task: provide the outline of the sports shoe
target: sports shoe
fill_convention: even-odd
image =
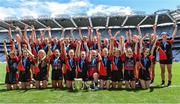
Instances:
[[[171,86],[171,81],[168,81],[167,87],[168,85],[168,87]]]
[[[165,85],[165,81],[163,79],[161,85],[163,88]]]

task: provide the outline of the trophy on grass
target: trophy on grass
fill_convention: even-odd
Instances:
[[[75,90],[79,90],[83,87],[83,83],[82,78],[75,78],[74,81],[74,86]]]

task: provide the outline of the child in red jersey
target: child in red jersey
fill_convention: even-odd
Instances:
[[[109,89],[110,87],[111,72],[111,58],[108,54],[108,49],[107,48],[103,48],[102,53],[102,57],[101,55],[99,59],[100,63],[99,65],[100,69],[99,67],[99,72],[100,86],[101,89],[105,89],[103,88]]]
[[[31,65],[33,62],[32,58],[30,57],[29,56],[26,50],[24,48],[21,53],[21,46],[19,43],[19,46],[18,46],[20,50],[19,51],[19,55],[21,55],[20,60],[20,62],[18,66],[19,74],[19,80],[21,83],[21,89],[29,89],[30,88],[30,84],[31,78],[32,74],[31,76],[32,73],[30,69]]]
[[[113,90],[115,88],[122,88],[122,82],[124,78],[123,75],[124,69],[123,71],[124,57],[124,38],[122,35],[120,38],[119,44],[119,48],[113,48],[112,52],[113,56],[112,60],[111,69],[112,77],[111,78],[112,82],[112,86]]]
[[[35,77],[36,82],[35,80],[36,85],[35,83],[36,88],[47,88],[48,84],[49,70],[49,64],[50,66],[49,61],[49,57],[43,49],[39,50],[38,53],[37,58],[35,57],[34,56],[29,50],[26,50],[34,60],[35,65],[34,69]]]
[[[48,53],[50,54],[50,62],[52,69],[51,77],[52,81],[52,87],[55,88],[62,88],[63,86],[63,82],[62,84],[63,78],[62,67],[63,67],[65,63],[64,62],[64,58],[62,54],[61,55],[58,49],[55,49],[53,53],[51,51],[49,48],[49,52],[50,52],[52,53]]]
[[[94,89],[98,89],[98,78],[99,76],[98,71],[98,67],[100,55],[99,52],[98,54],[96,50],[91,50],[90,52],[89,61],[88,78],[90,81],[93,81],[93,87]]]
[[[82,43],[84,47],[86,51],[81,51],[80,52],[81,48],[82,45],[81,45],[78,47],[76,48],[78,48],[76,52],[77,54],[77,63],[76,74],[76,78],[82,78],[83,82],[83,84],[82,88],[86,90],[87,90],[88,86],[87,81],[88,81],[88,77],[87,73],[88,69],[88,63],[89,49],[87,45],[87,42],[85,41]]]
[[[6,75],[5,82],[7,86],[7,90],[10,90],[17,89],[17,81],[18,83],[17,78],[17,73],[18,69],[19,59],[16,54],[15,50],[10,50],[12,51],[8,54],[7,48],[6,45],[6,40],[4,40],[4,47],[6,58],[7,63],[6,70]]]
[[[124,76],[125,84],[126,88],[130,88],[135,89],[135,83],[136,69],[135,70],[136,66],[137,53],[137,49],[138,41],[136,41],[135,47],[135,51],[134,53],[131,47],[130,49],[130,47],[126,49],[125,55],[124,66]]]
[[[151,75],[150,77],[151,73],[150,75],[151,71],[151,67],[153,63],[152,63],[154,56],[153,58],[153,54],[156,44],[158,38],[156,37],[155,41],[151,50],[148,48],[144,48],[142,52],[142,43],[143,39],[141,39],[140,44],[140,54],[141,54],[139,58],[140,58],[140,66],[141,66],[139,70],[139,78],[142,89],[148,89],[150,86]]]
[[[100,55],[99,60],[100,61],[98,65],[99,68],[98,73],[99,71],[100,86],[101,89],[105,89],[103,88],[109,89],[110,87],[111,71],[111,58],[109,53],[108,48],[103,48],[102,50],[102,54],[101,51],[101,34],[98,30],[98,28],[96,31],[98,39],[98,50],[100,51],[98,51]],[[112,45],[114,45],[113,43]]]
[[[73,90],[73,83],[74,79],[76,76],[77,61],[77,50],[78,50],[80,46],[80,42],[78,42],[77,45],[76,51],[75,53],[73,49],[70,49],[67,56],[65,56],[65,62],[66,66],[65,69],[65,73],[66,85],[69,90]],[[64,52],[66,53],[65,50]]]

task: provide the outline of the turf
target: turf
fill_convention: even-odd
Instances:
[[[163,88],[159,86],[160,82],[160,71],[159,64],[156,65],[156,76],[154,84],[157,86],[151,88],[147,90],[135,89],[137,90],[122,90],[110,91],[106,90],[96,91],[92,91],[84,92],[86,91],[73,92],[69,92],[66,90],[54,89],[50,88],[41,90],[37,89],[25,90],[7,91],[2,83],[4,83],[5,73],[5,64],[0,64],[0,84],[1,82],[0,89],[0,103],[180,103],[180,80],[179,82],[180,76],[180,72],[179,67],[180,69],[180,63],[174,63],[173,66],[173,72],[172,87],[165,87]]]

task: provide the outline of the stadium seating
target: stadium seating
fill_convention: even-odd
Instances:
[[[152,27],[153,24],[157,23],[158,27],[157,28],[157,32],[158,36],[161,32],[168,32],[171,38],[173,32],[173,28],[172,25],[175,19],[178,25],[177,37],[174,42],[173,47],[174,60],[176,61],[180,61],[180,23],[180,18],[178,17],[180,13],[180,10],[176,10],[172,11],[169,11],[157,14],[157,12],[151,15],[138,15],[138,14],[126,16],[121,16],[117,15],[111,16],[103,16],[99,15],[90,17],[86,16],[76,16],[72,17],[68,16],[64,16],[60,15],[52,18],[53,17],[46,16],[42,16],[36,19],[32,17],[26,17],[19,19],[14,19],[14,18],[7,20],[0,21],[0,37],[1,35],[0,42],[0,61],[5,61],[5,59],[3,53],[4,52],[3,45],[3,40],[6,39],[8,43],[9,41],[7,31],[11,23],[13,25],[11,27],[13,31],[12,34],[14,39],[16,32],[14,32],[14,31],[17,25],[19,27],[23,30],[25,24],[29,26],[29,27],[33,25],[37,29],[36,33],[38,38],[39,36],[39,30],[49,26],[52,28],[52,37],[56,37],[60,38],[61,34],[62,28],[66,29],[65,33],[65,37],[70,37],[70,30],[75,28],[74,33],[74,38],[79,39],[80,37],[79,38],[78,28],[82,28],[82,33],[83,35],[87,35],[87,27],[89,26],[95,28],[100,28],[100,32],[102,33],[102,39],[105,38],[109,38],[108,31],[109,28],[113,29],[112,30],[112,34],[115,34],[115,32],[120,30],[120,34],[124,36],[125,36],[126,31],[131,30],[134,35],[138,34],[136,27],[138,25],[143,26],[141,27],[142,35],[146,35],[144,34],[149,33],[151,34],[153,30]],[[29,32],[28,30],[28,35],[32,34],[31,33],[31,29]],[[117,40],[119,39],[120,35],[117,35]],[[8,48],[9,51],[9,42],[7,46]],[[93,34],[94,36],[95,34],[95,30]],[[47,33],[44,35],[47,36]]]

